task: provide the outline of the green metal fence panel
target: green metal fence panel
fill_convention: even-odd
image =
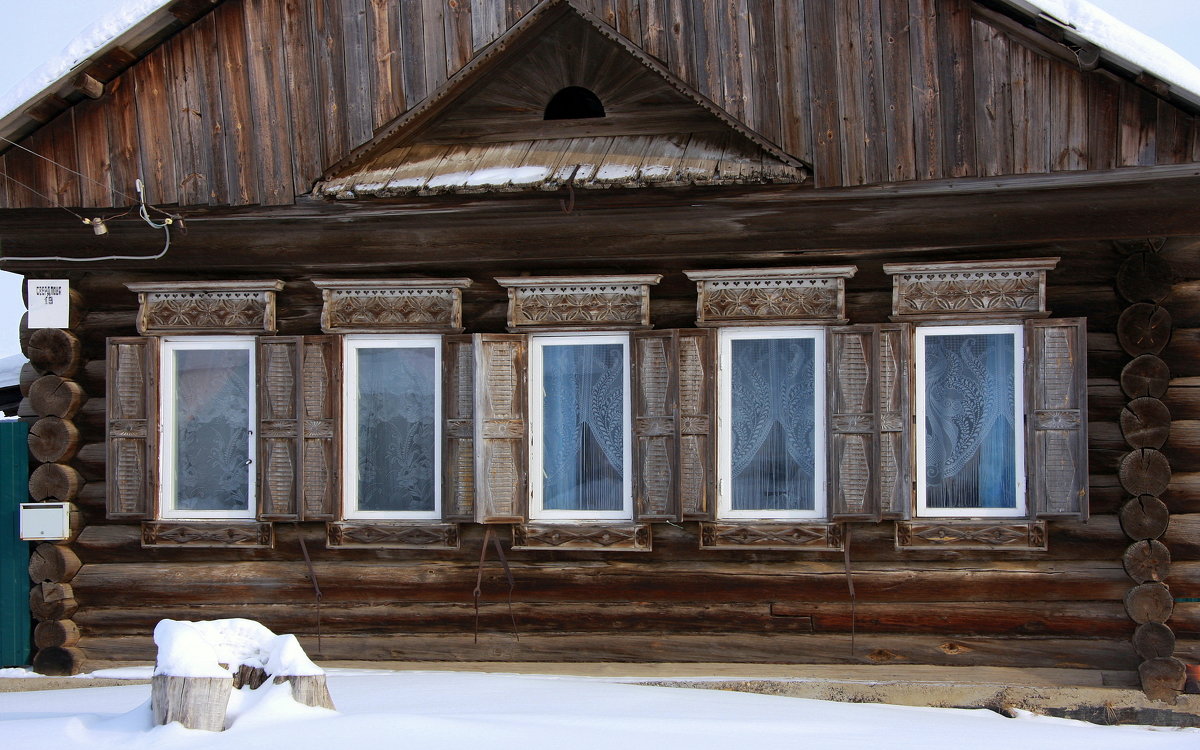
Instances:
[[[28,499],[28,461],[27,424],[15,421],[0,421],[0,666],[17,666],[29,664],[31,645],[31,619],[28,600],[30,585],[27,572],[30,556],[30,544],[19,539],[19,504]]]

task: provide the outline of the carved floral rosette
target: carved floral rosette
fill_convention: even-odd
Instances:
[[[1032,317],[1046,317],[1046,272],[1055,268],[1060,258],[1036,258],[1010,261],[958,261],[922,264],[899,263],[883,265],[883,271],[893,277],[893,307],[892,316],[894,320],[922,320],[959,319],[970,315]]]
[[[756,269],[700,270],[684,271],[686,276],[697,283],[697,326],[742,325],[843,324],[847,322],[845,315],[845,279],[853,277],[857,269],[851,266],[838,266]]]
[[[649,286],[659,283],[661,275],[644,275],[569,277],[499,277],[495,280],[509,292],[508,331],[618,330],[650,329],[649,308]]]
[[[924,522],[896,522],[896,548],[901,549],[1015,549],[1041,551],[1047,550],[1047,536],[1046,523],[1042,521],[1023,522],[1019,521],[1005,522],[976,521],[970,522],[932,521]]]
[[[180,282],[131,282],[125,286],[139,295],[138,332],[143,335],[186,333],[258,334],[276,332],[276,293],[284,287],[280,280],[195,281]]]
[[[461,319],[461,289],[471,285],[471,279],[314,279],[313,284],[322,290],[323,302],[320,326],[325,333],[371,332],[378,333],[430,332],[457,333],[463,330]]]

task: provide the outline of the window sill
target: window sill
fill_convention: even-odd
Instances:
[[[700,549],[754,549],[824,551],[838,551],[842,549],[842,530],[840,524],[828,523],[808,523],[768,521],[741,521],[726,520],[719,522],[706,522],[701,524]]]
[[[652,534],[649,524],[629,523],[616,523],[540,524],[517,524],[513,526],[513,549],[524,550],[566,549],[575,550],[638,552],[649,552],[652,548]]]
[[[435,522],[366,521],[344,521],[327,523],[327,547],[332,549],[343,548],[412,549],[459,549],[458,524]]]
[[[162,520],[158,521],[146,521],[142,523],[142,548],[213,548],[268,549],[274,546],[273,524],[243,520]]]
[[[896,548],[900,550],[911,549],[1009,549],[1027,551],[1045,551],[1047,547],[1046,523],[1042,521],[1023,521],[1015,519],[978,520],[966,521],[930,519],[896,523]]]

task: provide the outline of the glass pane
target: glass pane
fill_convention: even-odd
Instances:
[[[435,423],[435,352],[432,347],[415,348],[361,348],[357,350],[358,362],[357,406],[359,478],[358,489],[358,511],[434,511],[435,507]]]
[[[731,509],[736,510],[813,510],[815,506],[815,449],[814,438],[815,340],[811,338],[779,338],[775,339],[735,339],[731,341]]]
[[[933,335],[925,337],[925,459],[926,505],[930,508],[1016,508],[1016,495],[1014,334]]]
[[[203,511],[246,511],[249,504],[250,352],[244,349],[232,350],[197,349],[174,351],[175,382],[175,509]]]
[[[543,509],[619,512],[623,507],[624,414],[623,410],[625,374],[622,344],[606,344],[543,346]]]

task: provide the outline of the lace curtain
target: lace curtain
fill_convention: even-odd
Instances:
[[[777,339],[736,339],[731,342],[731,434],[732,510],[812,510],[815,506],[815,455],[814,436],[815,340],[810,338],[781,338]]]
[[[218,511],[246,510],[249,502],[249,434],[250,382],[249,351],[200,349],[174,351],[175,381],[175,510]]]
[[[925,340],[925,418],[926,505],[932,508],[1016,508],[1016,498],[1014,337],[1010,334],[929,335]]]
[[[619,343],[543,346],[543,508],[559,510],[611,511],[623,508],[622,490],[624,441],[623,387],[626,375],[623,364],[623,348]]]
[[[357,348],[358,380],[357,386],[358,490],[358,511],[431,511],[435,509],[434,445],[435,431],[435,351],[429,347]]]

